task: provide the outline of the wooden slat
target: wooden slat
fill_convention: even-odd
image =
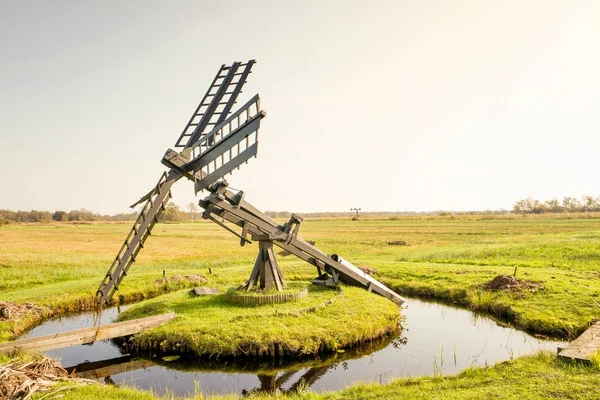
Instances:
[[[253,157],[257,154],[258,143],[257,142],[244,150],[225,164],[214,171],[208,174],[200,180],[195,183],[195,193],[205,189],[212,184],[224,176],[232,171],[246,161]]]
[[[599,352],[600,352],[600,321],[598,321],[576,339],[570,343],[568,347],[560,351],[557,355],[560,357],[573,360],[590,361],[590,357]]]
[[[241,114],[246,111],[257,102],[259,101],[259,95],[257,94],[248,101],[235,112],[232,114],[225,120],[214,127],[211,132],[194,143],[189,146],[192,147],[197,147],[203,144],[208,141],[209,137],[213,137],[216,132],[222,129],[237,118]],[[266,117],[266,112],[257,110],[258,114],[262,114],[261,118]],[[257,114],[250,119],[252,119],[258,116]]]
[[[169,321],[175,318],[174,312],[162,315],[115,323],[108,324],[75,330],[33,338],[14,341],[0,344],[0,353],[10,353],[17,350],[30,351],[44,351],[78,345],[91,343],[96,340],[105,340],[125,336],[133,335],[147,329],[153,328]]]

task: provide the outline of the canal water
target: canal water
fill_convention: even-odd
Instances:
[[[318,392],[342,389],[355,383],[372,381],[386,383],[392,378],[455,373],[471,366],[484,366],[535,352],[542,349],[555,351],[560,342],[536,338],[513,328],[498,325],[494,320],[474,314],[466,310],[439,304],[408,299],[402,308],[406,318],[401,335],[355,350],[350,350],[321,359],[286,364],[230,362],[216,360],[206,361],[173,357],[140,359],[124,354],[110,340],[45,352],[50,356],[60,360],[65,367],[75,367],[76,371],[90,370],[87,376],[112,384],[133,386],[160,394],[173,393],[178,396],[190,396],[196,393],[213,394],[246,393],[279,390],[283,392],[304,388]],[[33,337],[92,326],[96,321],[92,313],[83,313],[75,316],[52,319],[30,331],[25,337]],[[111,323],[118,314],[119,308],[109,308],[100,317],[100,323]]]

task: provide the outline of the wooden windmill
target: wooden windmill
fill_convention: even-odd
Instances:
[[[236,111],[231,112],[256,61],[252,60],[245,63],[235,62],[228,66],[222,65],[195,111],[174,145],[177,150],[168,149],[161,162],[170,169],[163,173],[155,187],[131,207],[144,203],[141,211],[97,291],[97,304],[109,303],[149,236],[158,218],[171,197],[170,190],[173,184],[183,177],[193,181],[195,193],[206,191],[209,195],[198,203],[204,209],[203,218],[213,221],[238,237],[242,246],[254,240],[259,242],[259,253],[250,277],[243,286],[248,290],[254,287],[284,289],[285,281],[276,261],[273,245],[283,248],[317,268],[318,276],[312,283],[324,285],[335,285],[339,282],[360,286],[377,293],[399,304],[404,303],[402,298],[369,275],[335,254],[330,257],[297,235],[303,219],[295,214],[285,224],[279,224],[246,201],[244,191],[232,191],[223,177],[257,155],[260,122],[267,114],[260,109],[260,97],[256,94]],[[225,221],[240,228],[240,233],[226,225]]]

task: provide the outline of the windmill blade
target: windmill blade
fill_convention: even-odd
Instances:
[[[243,85],[245,84],[253,66],[256,60],[251,60],[245,63],[235,62],[230,66],[222,65],[206,93],[201,101],[175,144],[175,148],[186,148],[201,138],[204,133],[209,131],[226,119],[242,90]]]
[[[258,148],[258,133],[260,122],[267,114],[260,109],[260,97],[256,95],[229,117],[223,121],[212,130],[188,148],[191,159],[187,159],[180,154],[173,150],[169,149],[163,158],[162,163],[167,166],[178,170],[189,179],[194,181],[196,194],[246,162],[251,158],[256,156]]]
[[[183,176],[177,170],[172,170],[168,173],[163,173],[156,186],[150,193],[151,194],[147,200],[112,264],[99,287],[96,293],[96,301],[98,305],[104,303],[109,304],[120,283],[127,274],[128,270],[143,247],[146,240],[151,233],[152,229],[171,197],[170,189],[175,182]]]

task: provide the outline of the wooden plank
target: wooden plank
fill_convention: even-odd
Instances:
[[[195,172],[201,170],[244,139],[256,131],[260,125],[260,119],[264,117],[267,113],[261,112],[242,124],[233,131],[225,136],[203,153],[186,163],[183,167],[187,172],[192,170]],[[202,140],[208,140],[208,136],[207,138]]]
[[[243,163],[253,157],[257,155],[258,142],[256,142],[244,150],[225,164],[196,182],[195,185],[195,193],[205,189],[209,186],[217,181],[227,174],[231,172]]]
[[[194,293],[199,296],[204,295],[212,295],[221,294],[221,293],[220,289],[216,288],[200,287],[194,287],[193,290]]]
[[[80,329],[54,334],[33,338],[19,340],[0,344],[0,353],[10,353],[20,349],[24,351],[44,351],[78,345],[91,343],[97,340],[105,340],[125,336],[133,335],[147,329],[153,328],[170,321],[176,317],[174,313],[166,314],[133,320]]]
[[[595,323],[581,335],[569,344],[568,347],[562,350],[558,354],[559,357],[573,360],[586,361],[590,361],[591,356],[592,356],[600,351],[600,321]]]

